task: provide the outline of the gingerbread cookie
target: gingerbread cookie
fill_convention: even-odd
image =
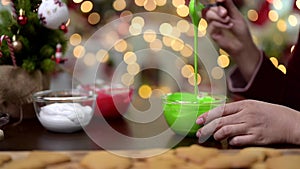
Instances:
[[[256,162],[258,163],[254,163],[251,167],[250,169],[267,169],[267,166],[265,162]]]
[[[249,153],[257,155],[257,157],[259,161],[263,161],[267,158],[281,156],[282,154],[282,152],[278,150],[273,148],[259,147],[247,147],[249,148],[245,148],[241,150],[240,149],[240,153]]]
[[[65,162],[69,162],[71,160],[69,156],[66,154],[56,152],[44,151],[32,151],[28,156],[27,158],[30,158],[38,160],[42,162],[47,165],[56,164]]]
[[[7,154],[0,154],[0,166],[1,166],[5,163],[11,160],[11,156]]]
[[[270,158],[267,159],[266,164],[268,169],[299,169],[300,165],[300,155],[284,155],[282,156],[281,156]]]
[[[91,152],[89,153],[85,156],[83,158],[80,162],[81,165],[87,169],[127,169],[132,166],[132,161],[130,158],[122,157],[116,155],[105,151],[94,151],[96,152]]]
[[[176,149],[175,148],[175,153],[178,157],[186,160],[189,161],[200,164],[203,164],[206,160],[219,154],[219,150],[215,148],[210,148],[204,147],[197,145],[192,145],[188,147],[180,147]]]
[[[0,168],[3,169],[44,169],[46,166],[47,165],[43,162],[37,159],[29,158],[24,158],[22,159],[18,159],[11,161],[7,163],[2,167]]]
[[[204,165],[203,166],[204,169],[220,169],[239,168],[250,168],[257,160],[257,156],[249,153],[250,154],[242,154],[239,153],[235,154],[221,154],[215,157],[213,157],[206,161]]]

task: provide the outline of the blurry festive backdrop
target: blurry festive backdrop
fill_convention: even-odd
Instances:
[[[100,49],[95,54],[87,53],[84,45],[86,41],[93,33],[106,24],[123,16],[130,16],[139,12],[161,12],[175,15],[183,19],[174,26],[162,23],[161,26],[164,26],[164,30],[169,29],[168,32],[171,32],[172,36],[180,38],[182,34],[193,36],[193,28],[191,24],[189,16],[188,1],[180,0],[68,0],[67,3],[69,11],[69,18],[66,24],[68,30],[65,35],[68,39],[66,52],[64,56],[67,60],[64,64],[60,65],[64,71],[73,71],[75,61],[79,58],[83,59],[87,67],[95,64],[100,63],[106,66],[107,75],[118,63],[124,61],[127,65],[127,70],[121,78],[124,85],[129,86],[134,83],[134,77],[140,72],[141,66],[136,61],[136,56],[131,42],[124,39],[115,45],[111,51]],[[253,38],[258,46],[264,50],[276,67],[286,73],[285,65],[292,50],[299,30],[300,16],[299,10],[300,6],[300,0],[235,0],[236,4],[249,22]],[[148,36],[144,36],[139,43],[143,43],[155,51],[167,48],[176,52],[187,60],[193,56],[193,52],[167,38],[159,38],[154,31],[150,30]],[[145,22],[142,17],[131,18],[130,24],[123,24],[117,25],[117,31],[112,31],[107,34],[107,38],[101,40],[109,43],[111,37],[121,37],[125,34],[132,35],[140,34]],[[154,90],[157,89],[164,93],[171,90],[167,87],[145,81],[137,87],[138,94],[142,98],[149,98]],[[194,73],[193,66],[190,61],[185,64],[177,68],[182,73],[182,78],[189,82],[193,86]],[[221,49],[217,49],[220,56],[216,59],[220,68],[226,70],[234,64],[228,55]],[[199,26],[199,32],[198,36],[202,36],[206,34],[207,22],[202,19]],[[1,9],[8,8],[13,4],[10,0],[2,0],[2,4]],[[226,75],[220,74],[220,70],[211,75],[219,78]],[[199,74],[199,79],[197,83],[201,85],[201,74]],[[111,59],[117,56],[120,60]],[[0,17],[0,24],[2,22]]]

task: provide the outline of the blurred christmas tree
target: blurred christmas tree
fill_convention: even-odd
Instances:
[[[14,64],[12,60],[10,50],[12,50],[15,57],[16,66],[18,66],[30,72],[36,70],[40,70],[43,72],[50,72],[54,70],[56,63],[60,63],[65,60],[61,58],[67,47],[67,40],[64,33],[67,31],[66,23],[69,17],[68,14],[68,9],[65,3],[58,0],[16,0],[14,1],[2,1],[0,9],[0,34],[1,38],[0,45],[0,65],[12,65]]]

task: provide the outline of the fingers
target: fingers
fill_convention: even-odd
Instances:
[[[196,123],[200,125],[211,122],[213,120],[222,116],[226,116],[240,112],[242,110],[240,105],[239,102],[232,102],[234,103],[229,103],[222,106],[220,106],[209,111],[198,117],[198,120],[197,118]]]
[[[209,24],[208,31],[211,35],[211,36],[222,35],[221,33],[223,32],[220,30],[225,29],[229,29],[233,27],[233,23],[231,23],[231,22],[227,24],[227,23],[225,24],[218,22],[213,21]]]
[[[235,17],[240,15],[240,13],[236,6],[235,5],[232,0],[217,0],[217,2],[222,3],[224,7],[228,10],[228,15],[233,18],[235,18]]]
[[[248,135],[239,135],[234,137],[229,140],[229,144],[233,146],[242,146],[252,144],[259,144],[257,143],[256,142],[256,138],[255,136],[251,134],[246,134]]]
[[[207,11],[205,15],[205,19],[209,22],[213,21],[217,21],[223,23],[228,23],[230,22],[230,18],[227,14],[227,10],[223,7],[221,6],[217,6],[219,7],[212,7]]]
[[[226,125],[217,130],[214,134],[214,139],[219,141],[227,138],[231,138],[235,136],[242,135],[248,134],[247,133],[246,127],[244,123],[240,123],[242,124]]]
[[[214,135],[216,140],[222,140],[222,139],[237,135],[237,134],[241,134],[246,132],[245,130],[246,128],[244,122],[236,119],[240,119],[237,117],[236,116],[238,115],[235,115],[231,116],[224,116],[226,117],[217,118],[209,123],[200,128],[197,133],[197,137],[199,137],[199,139],[204,140],[204,138],[208,138],[210,136],[214,133],[216,133]]]

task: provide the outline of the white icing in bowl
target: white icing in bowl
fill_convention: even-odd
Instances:
[[[92,116],[92,108],[89,106],[82,106],[78,103],[52,103],[54,104],[47,105],[41,108],[41,110],[38,117],[43,126],[49,130],[59,132],[74,132],[79,130],[84,126],[88,124]]]
[[[85,90],[67,89],[65,90],[49,90],[38,92],[33,95],[34,105],[35,110],[38,118],[41,124],[47,129],[54,132],[71,133],[80,130],[85,126],[88,125],[93,116],[95,105],[96,96],[93,92]]]

